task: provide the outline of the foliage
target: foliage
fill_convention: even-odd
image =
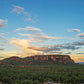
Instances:
[[[51,81],[54,82],[66,84],[75,84],[84,83],[84,65],[75,64],[73,65],[27,65],[21,66],[23,65],[15,66],[0,66],[0,82],[3,82],[9,84],[43,84],[43,82]]]

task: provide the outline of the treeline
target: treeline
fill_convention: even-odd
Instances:
[[[43,84],[43,82],[47,82],[49,81],[58,83],[69,84],[77,84],[84,83],[84,65],[43,65],[45,66],[39,65],[41,66],[37,65],[35,65],[29,66],[31,65],[27,65],[25,66],[18,66],[14,67],[6,66],[0,66],[0,82],[3,82],[9,84]]]

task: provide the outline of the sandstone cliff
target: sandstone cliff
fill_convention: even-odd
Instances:
[[[27,62],[27,59],[29,62],[29,59],[31,63],[32,61],[32,64],[36,62],[40,63],[41,64],[47,63],[48,64],[52,63],[55,64],[53,63],[58,64],[73,64],[75,62],[69,57],[71,56],[65,55],[37,55],[33,56],[24,58]]]
[[[15,56],[8,58],[5,59],[0,61],[1,66],[2,65],[4,64],[13,65],[18,65],[31,64],[74,64],[74,61],[69,57],[71,56],[65,55],[36,55],[34,56],[22,58]]]

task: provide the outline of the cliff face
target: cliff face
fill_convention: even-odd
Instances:
[[[36,62],[43,63],[48,63],[49,65],[49,63],[62,64],[73,64],[75,62],[69,57],[71,56],[65,55],[35,55],[37,56],[27,57],[24,59],[34,60],[33,62],[32,60],[32,64],[34,61]]]
[[[37,55],[33,56],[24,58],[20,58],[15,56],[8,58],[5,59],[1,61],[0,60],[0,64],[5,64],[16,65],[20,64],[18,65],[29,64],[74,64],[74,61],[69,57],[71,56],[65,55]]]

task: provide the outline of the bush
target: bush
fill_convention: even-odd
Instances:
[[[24,80],[24,82],[23,80],[21,84],[33,84],[33,81],[31,80]]]
[[[42,84],[39,80],[35,80],[34,82],[33,80],[33,84]]]

